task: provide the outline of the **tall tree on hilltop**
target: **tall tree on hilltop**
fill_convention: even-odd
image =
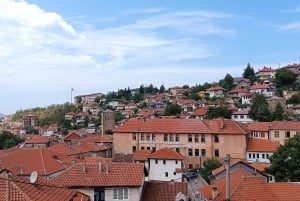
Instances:
[[[251,63],[248,63],[246,68],[244,70],[243,74],[243,78],[249,79],[251,82],[252,83],[257,80],[257,78],[255,74],[255,72],[253,68],[250,64]]]
[[[164,85],[161,85],[159,91],[159,93],[164,93],[165,92],[165,88]]]

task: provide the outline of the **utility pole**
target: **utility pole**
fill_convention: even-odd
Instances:
[[[230,201],[230,154],[227,154],[227,155],[224,162],[225,162],[226,176],[226,201]]]

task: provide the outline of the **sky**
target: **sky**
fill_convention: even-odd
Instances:
[[[107,1],[92,0],[0,0],[0,84],[1,88],[0,113],[5,114],[12,114],[17,111],[37,107],[46,107],[53,104],[69,103],[74,96],[95,93],[106,93],[126,88],[137,88],[141,86],[152,84],[159,88],[162,84],[167,88],[177,86],[202,84],[206,82],[217,82],[225,77],[227,73],[234,77],[240,77],[249,62],[255,71],[267,66],[275,69],[285,65],[300,62],[300,2],[295,0],[248,0],[238,1],[218,0],[214,1],[208,0],[111,0]]]

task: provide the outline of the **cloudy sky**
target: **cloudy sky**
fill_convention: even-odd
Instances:
[[[235,77],[240,76],[249,61],[256,71],[264,66],[271,66],[275,68],[296,62],[300,62],[300,2],[295,0],[286,1],[282,0],[259,0],[231,1],[221,0],[217,1],[199,0],[153,0],[149,1],[133,0],[111,0],[107,1],[89,0],[0,0],[0,82],[1,90],[0,113],[11,114],[18,110],[70,102],[71,96],[70,87],[74,87],[73,96],[99,92],[105,93],[129,87],[136,88],[143,84],[147,85],[151,83],[158,87],[162,84],[166,87],[200,84],[220,80],[228,73]]]

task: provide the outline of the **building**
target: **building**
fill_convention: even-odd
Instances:
[[[224,97],[224,88],[220,87],[212,87],[206,90],[209,95],[210,98],[215,97]]]
[[[23,126],[24,128],[29,127],[34,127],[38,126],[38,122],[39,122],[38,116],[34,115],[30,115],[32,114],[23,116],[22,120],[23,122]]]
[[[105,110],[107,111],[103,111],[101,115],[101,119],[102,123],[101,132],[102,134],[106,134],[104,133],[109,130],[112,131],[115,127],[115,114],[114,112],[110,110]]]
[[[74,102],[77,103],[78,103],[78,100],[81,100],[81,103],[88,102],[95,102],[95,99],[98,97],[103,97],[103,94],[101,93],[94,93],[92,94],[83,95],[75,96],[74,98]]]
[[[251,108],[245,108],[241,109],[237,111],[232,113],[231,118],[232,116],[232,120],[243,123],[246,123],[253,122],[253,119],[249,117],[249,112]]]

